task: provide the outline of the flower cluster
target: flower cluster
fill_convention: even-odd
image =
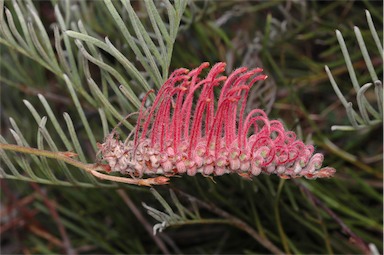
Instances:
[[[136,176],[159,174],[168,176],[185,173],[192,176],[198,173],[205,175],[222,175],[228,173],[236,173],[244,177],[256,176],[261,173],[276,174],[282,178],[293,178],[303,176],[311,179],[333,176],[335,169],[327,167],[322,169],[323,155],[319,153],[314,154],[314,146],[305,144],[297,139],[294,132],[285,130],[281,122],[274,120],[269,120],[265,112],[259,109],[254,109],[245,116],[245,109],[248,95],[253,84],[260,80],[265,80],[268,76],[261,74],[262,69],[258,68],[250,70],[244,67],[235,70],[227,77],[222,75],[225,69],[225,63],[216,63],[204,78],[200,77],[201,72],[208,67],[209,63],[204,63],[199,67],[190,71],[183,68],[175,70],[159,90],[151,108],[145,109],[141,107],[135,129],[125,142],[117,139],[113,131],[99,147],[102,157],[108,164],[112,171],[118,171]],[[221,92],[216,101],[215,87],[221,86]]]

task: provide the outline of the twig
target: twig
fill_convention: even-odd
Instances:
[[[53,244],[59,247],[66,248],[66,246],[63,241],[59,239],[50,233],[42,229],[35,225],[28,225],[28,229],[34,234],[48,241],[48,242]],[[66,253],[69,254],[75,254],[73,253]],[[66,250],[67,252],[69,251],[67,250]]]
[[[71,152],[56,152],[44,150],[28,147],[11,144],[6,144],[0,143],[0,149],[6,150],[23,153],[51,158],[63,161],[69,164],[85,170],[89,172],[93,170],[95,170],[93,164],[89,164],[83,163],[72,158],[71,157],[76,155],[75,153]]]
[[[35,193],[33,193],[23,198],[18,200],[13,204],[7,207],[0,211],[0,218],[2,218],[6,216],[7,215],[11,215],[13,211],[22,207],[24,207],[34,201],[36,197],[35,198]]]
[[[333,218],[341,228],[342,232],[343,232],[349,236],[350,238],[351,243],[355,244],[364,254],[371,254],[369,247],[363,240],[363,239],[356,235],[337,215],[337,214],[328,207],[319,199],[306,187],[298,181],[294,181],[294,182],[308,197],[315,204],[325,211],[325,212]]]
[[[109,166],[102,164],[90,164],[81,162],[72,158],[74,156],[76,156],[76,154],[72,152],[56,152],[27,147],[17,145],[0,143],[0,149],[29,154],[51,158],[58,160],[63,161],[68,164],[72,165],[78,168],[86,171],[98,178],[111,181],[137,185],[142,186],[163,185],[168,184],[169,178],[161,176],[153,178],[141,179],[134,179],[130,178],[113,176],[105,174],[100,173],[97,171],[108,171]]]
[[[26,224],[25,216],[27,213],[24,211],[26,211],[25,207],[36,199],[36,193],[33,193],[21,199],[17,200],[2,210],[0,212],[0,219],[9,218],[3,222],[1,222],[0,229],[0,236],[10,229],[16,225],[17,226],[21,227],[21,226]],[[29,211],[31,210],[28,211],[28,217],[33,217],[37,214],[37,210]],[[19,211],[23,211],[22,215],[12,216],[18,212]],[[4,182],[0,182],[1,184],[2,190],[4,190]],[[8,190],[4,192],[9,192]],[[15,198],[11,198],[12,200]],[[6,196],[9,194],[5,195]]]
[[[38,213],[38,211],[36,210],[28,210],[27,212],[27,209],[23,208],[22,213],[20,216],[14,216],[5,223],[0,224],[0,236],[4,234],[6,232],[14,228],[19,227],[17,228],[26,227],[24,226],[29,227],[29,226],[35,224],[33,223],[28,222],[28,219],[35,217]]]
[[[149,235],[154,241],[162,252],[164,254],[170,254],[169,250],[168,249],[162,240],[157,235],[153,235],[153,232],[152,227],[147,221],[140,211],[132,201],[128,195],[124,190],[120,189],[116,191],[136,217],[144,227],[149,234]]]
[[[103,174],[93,169],[90,173],[96,177],[102,179],[111,181],[137,185],[142,186],[147,186],[149,187],[153,185],[163,185],[168,184],[169,178],[161,176],[156,177],[152,178],[142,179],[135,179],[115,176]]]
[[[56,209],[55,203],[50,200],[42,191],[39,186],[35,183],[31,183],[31,185],[38,193],[43,199],[44,202],[51,214],[58,228],[63,241],[64,248],[66,252],[66,254],[71,255],[75,255],[77,254],[75,250],[73,248],[69,239],[65,228],[61,221],[58,213]]]
[[[246,232],[251,236],[263,246],[270,251],[275,254],[285,254],[277,247],[269,240],[261,236],[251,227],[246,223],[240,219],[234,216],[219,208],[213,204],[209,204],[194,197],[182,191],[172,188],[175,192],[191,201],[194,201],[197,205],[210,211],[228,220],[228,223]]]

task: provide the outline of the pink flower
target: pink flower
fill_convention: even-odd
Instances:
[[[274,120],[269,120],[265,112],[260,109],[254,109],[245,118],[244,114],[248,95],[251,88],[256,81],[265,80],[268,76],[261,74],[262,69],[258,68],[250,70],[244,67],[235,70],[227,77],[222,75],[225,69],[225,63],[218,63],[212,67],[206,77],[200,77],[201,72],[208,67],[209,63],[204,63],[192,71],[183,68],[175,70],[159,90],[151,108],[146,110],[142,107],[139,114],[133,140],[129,138],[124,142],[117,139],[113,131],[99,147],[103,158],[113,171],[118,171],[136,176],[159,174],[166,175],[181,174],[185,173],[192,176],[198,173],[205,175],[222,175],[228,173],[236,173],[245,177],[250,177],[261,173],[276,174],[282,178],[292,178],[304,176],[308,178],[316,178],[331,177],[336,171],[332,168],[322,168],[323,155],[319,153],[313,154],[314,147],[297,140],[294,132],[285,130],[281,122]],[[221,87],[221,93],[216,101],[215,87]],[[145,96],[143,103],[147,100]]]

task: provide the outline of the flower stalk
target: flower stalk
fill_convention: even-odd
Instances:
[[[72,158],[77,156],[77,154],[69,151],[65,152],[55,152],[33,148],[10,144],[6,144],[0,143],[0,149],[23,153],[33,155],[41,156],[58,160],[62,161],[66,163],[74,166],[78,168],[86,171],[98,178],[111,181],[137,185],[141,186],[162,185],[168,183],[168,178],[160,176],[154,178],[140,179],[136,179],[114,176],[101,173],[98,171],[109,172],[109,166],[102,164],[90,164],[81,162]]]

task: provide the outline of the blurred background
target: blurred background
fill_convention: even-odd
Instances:
[[[183,176],[171,178],[171,184],[153,189],[105,182],[63,183],[23,177],[25,172],[18,175],[12,170],[22,168],[28,175],[28,164],[33,172],[38,160],[21,154],[2,153],[1,206],[1,254],[153,254],[162,253],[185,254],[233,254],[278,253],[355,254],[383,252],[383,143],[382,112],[377,122],[350,131],[330,129],[336,125],[351,126],[346,110],[333,89],[323,66],[329,67],[340,90],[358,112],[357,96],[335,33],[336,28],[343,35],[359,85],[373,82],[354,32],[354,25],[360,29],[376,75],[383,80],[383,56],[378,49],[367,21],[366,9],[370,14],[378,34],[382,41],[383,22],[383,1],[202,1],[187,1],[180,18],[180,24],[168,62],[160,67],[162,78],[175,69],[182,67],[192,69],[204,62],[227,62],[227,74],[239,66],[262,67],[269,78],[252,89],[247,109],[261,108],[266,111],[271,119],[278,119],[307,143],[314,143],[317,152],[325,154],[324,166],[337,168],[335,178],[314,180],[283,180],[275,176],[262,175],[247,181],[235,174],[212,178]],[[148,83],[149,88],[158,88],[161,82],[153,78],[132,47],[127,47],[124,36],[103,1],[5,1],[2,7],[0,47],[1,57],[1,142],[16,143],[12,129],[32,147],[38,147],[42,138],[37,135],[41,122],[23,100],[27,100],[41,117],[48,114],[47,130],[53,141],[59,141],[60,134],[53,133],[54,127],[49,121],[56,115],[58,126],[70,126],[63,113],[68,112],[83,152],[84,161],[92,163],[96,161],[95,144],[90,140],[78,107],[79,103],[96,142],[102,142],[107,130],[101,123],[98,109],[104,107],[110,130],[120,119],[111,113],[113,108],[124,117],[131,111],[137,111],[137,106],[121,99],[109,84],[121,82],[115,77],[106,76],[100,63],[91,61],[80,47],[85,47],[92,56],[99,58],[129,82],[136,99],[140,100],[147,89],[126,72],[114,54],[100,50],[100,46],[84,39],[83,45],[61,32],[66,29],[80,32],[102,40],[106,37],[137,68]],[[144,2],[131,1],[132,9],[145,28],[151,29],[151,16]],[[111,1],[130,32],[135,29],[123,3]],[[160,17],[166,24],[174,22],[168,12],[166,1],[153,1]],[[92,78],[111,104],[106,107],[92,86],[86,86],[88,76]],[[372,87],[365,92],[367,102],[378,112],[377,97]],[[69,75],[78,100],[76,104],[63,74]],[[58,163],[47,159],[45,167],[55,174]],[[51,115],[39,95],[43,95],[52,110]],[[82,174],[74,168],[67,167],[76,178]],[[58,150],[64,151],[68,148],[65,143],[58,143]],[[153,237],[153,227],[164,230]],[[36,41],[45,42],[40,53]],[[139,36],[132,33],[135,43],[140,44]],[[30,36],[24,38],[22,31],[30,31]],[[28,46],[32,43],[36,46],[29,52]],[[62,172],[57,179],[67,179]],[[79,71],[76,79],[72,67]],[[58,45],[67,50],[59,53]],[[19,20],[24,15],[26,26]],[[48,49],[52,46],[53,59]],[[19,38],[13,30],[20,31]]]

